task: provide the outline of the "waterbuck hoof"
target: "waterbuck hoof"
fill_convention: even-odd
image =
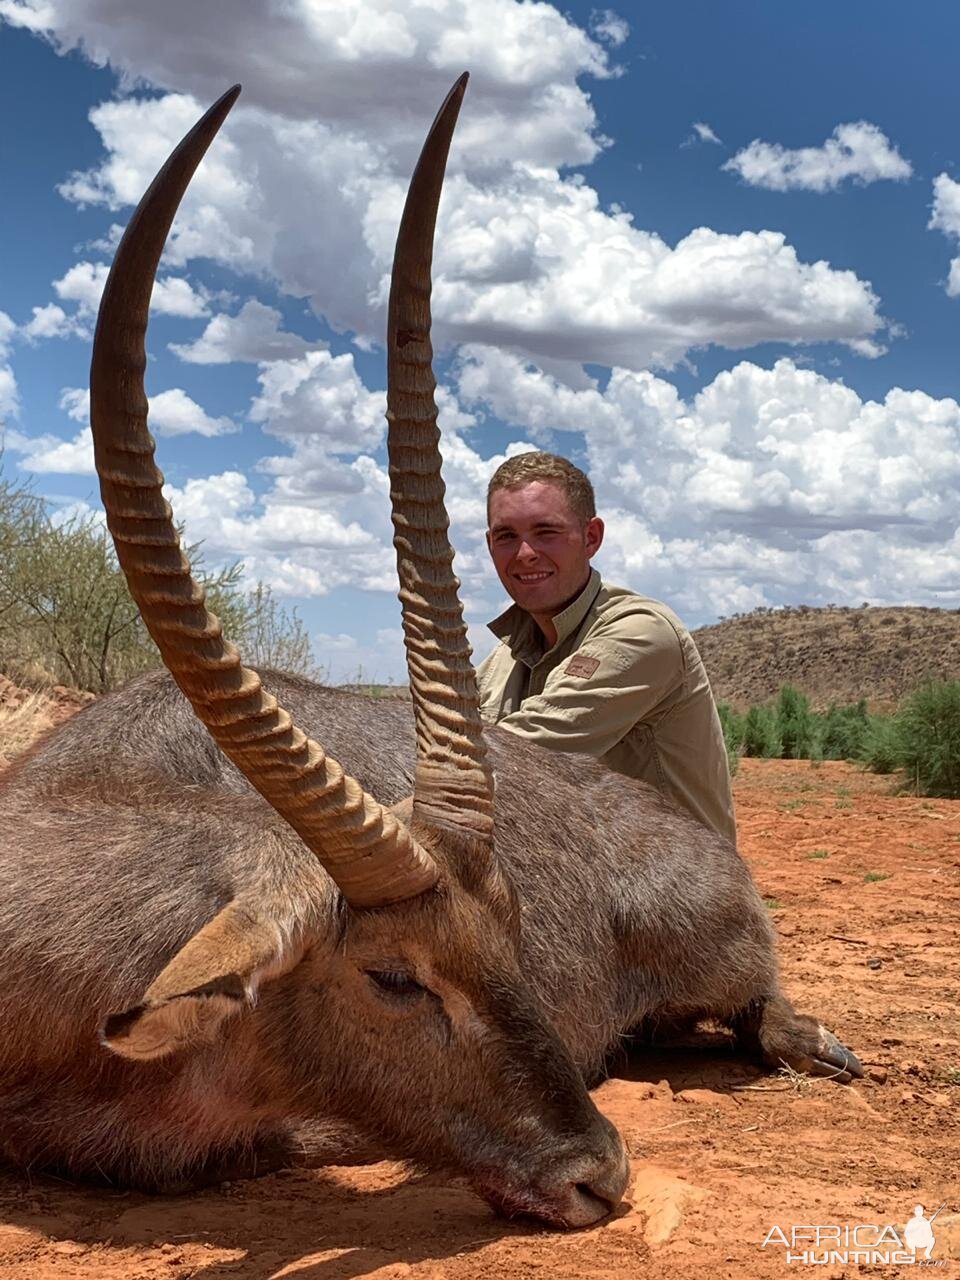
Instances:
[[[864,1074],[863,1066],[855,1054],[844,1046],[828,1029],[819,1025],[819,1041],[815,1054],[811,1055],[810,1062],[806,1069],[811,1075],[833,1078],[840,1083],[850,1083],[853,1078],[862,1078]]]
[[[828,1078],[845,1084],[865,1074],[858,1058],[815,1018],[796,1012],[787,999],[778,993],[745,1009],[731,1022],[735,1033],[744,1047],[758,1049],[761,1060],[771,1068],[787,1067],[799,1073]]]

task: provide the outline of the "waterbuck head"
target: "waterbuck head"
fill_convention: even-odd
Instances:
[[[384,808],[298,727],[226,641],[181,550],[146,426],[144,337],[154,276],[176,208],[196,167],[240,91],[226,93],[176,149],[143,198],[120,245],[101,302],[91,372],[91,417],[102,496],[121,566],[165,663],[215,741],[274,810],[245,831],[263,871],[255,886],[234,898],[172,957],[134,1007],[106,1019],[102,1039],[116,1053],[137,1061],[205,1051],[210,1045],[257,1053],[258,1068],[287,1100],[288,1114],[338,1114],[366,1127],[400,1155],[467,1175],[480,1192],[507,1212],[528,1212],[555,1226],[587,1225],[608,1213],[624,1192],[627,1160],[618,1134],[594,1108],[572,1059],[520,969],[520,905],[496,857],[493,783],[483,743],[476,686],[452,562],[440,469],[430,338],[430,281],[433,235],[447,153],[467,78],[453,87],[432,127],[411,184],[398,238],[389,310],[388,408],[391,491],[407,653],[417,730],[415,795],[392,809]]]

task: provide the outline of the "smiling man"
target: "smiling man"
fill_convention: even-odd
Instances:
[[[507,460],[492,476],[488,489],[488,546],[501,582],[515,603],[489,626],[500,642],[478,669],[482,717],[546,748],[591,754],[615,771],[649,782],[664,796],[734,842],[736,837],[729,771],[721,728],[704,666],[688,631],[665,605],[626,589],[605,583],[589,563],[602,544],[604,524],[596,514],[593,489],[588,477],[565,458],[546,453],[526,453]]]

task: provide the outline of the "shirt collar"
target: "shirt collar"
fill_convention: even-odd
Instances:
[[[488,629],[499,639],[508,645],[514,657],[532,667],[544,656],[542,634],[530,614],[514,604],[488,624]],[[600,576],[596,569],[591,569],[590,575],[584,588],[571,604],[552,619],[557,633],[557,647],[570,637],[581,625],[598,594],[602,585]]]

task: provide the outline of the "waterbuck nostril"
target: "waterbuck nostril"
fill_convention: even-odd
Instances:
[[[581,1188],[598,1199],[604,1201],[612,1211],[619,1205],[628,1186],[630,1169],[628,1156],[622,1144],[618,1144],[617,1153],[611,1153],[600,1162],[590,1176],[580,1181]]]
[[[600,1193],[597,1188],[588,1183],[581,1182],[576,1184],[574,1189],[582,1196],[597,1202],[604,1207],[606,1211],[612,1211],[619,1202],[619,1199],[615,1201],[609,1199],[607,1195]]]
[[[629,1161],[625,1147],[617,1131],[610,1125],[600,1154],[578,1159],[569,1169],[564,1217],[567,1227],[586,1227],[598,1222],[614,1211],[621,1202],[629,1180]]]

